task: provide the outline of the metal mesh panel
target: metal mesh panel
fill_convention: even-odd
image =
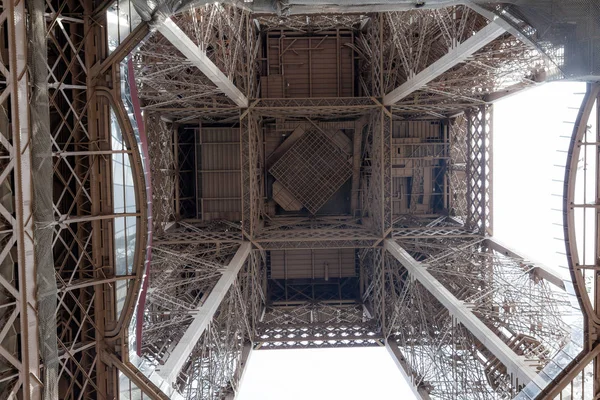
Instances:
[[[301,202],[314,215],[327,201],[352,175],[351,165],[347,160],[347,156],[341,151],[323,134],[317,130],[313,129],[305,133],[272,167],[269,172]]]

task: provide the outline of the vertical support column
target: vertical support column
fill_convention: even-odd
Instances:
[[[391,145],[392,115],[388,107],[381,106],[376,113],[372,115],[371,123],[372,135],[372,142],[370,151],[371,165],[371,176],[369,184],[369,193],[370,205],[368,212],[372,220],[373,233],[378,236],[383,237],[389,234],[392,225],[391,172]]]
[[[383,247],[377,247],[369,250],[372,256],[370,264],[371,271],[361,271],[361,273],[366,273],[370,279],[362,297],[363,302],[374,320],[378,323],[380,331],[386,336],[387,334],[385,306],[385,251]]]
[[[383,233],[384,237],[389,235],[392,227],[392,193],[391,149],[392,127],[393,122],[391,108],[389,107],[383,107],[382,120],[382,173],[382,187],[383,191],[382,195],[383,207],[382,205],[383,219]]]
[[[255,116],[248,110],[242,110],[240,118],[240,143],[242,199],[242,229],[247,238],[250,239],[254,237],[256,231],[259,227],[260,222],[262,195],[263,185],[261,181],[262,167],[262,142],[260,134],[260,128]]]
[[[88,211],[93,216],[107,215],[115,212],[113,201],[112,182],[109,186],[105,177],[112,176],[112,157],[98,157],[92,154],[92,150],[112,151],[111,128],[111,116],[106,112],[110,109],[108,97],[100,95],[96,87],[98,83],[87,71],[106,56],[107,51],[105,31],[101,27],[102,22],[92,17],[93,1],[87,0],[81,2],[81,8],[78,12],[83,21],[83,26],[77,27],[85,33],[82,52],[77,50],[66,29],[62,30],[73,54],[72,58],[73,70],[79,72],[79,76],[75,75],[68,77],[73,85],[79,78],[86,88],[81,92],[73,92],[73,95],[86,100],[86,105],[73,104],[73,108],[77,109],[77,117],[88,123],[70,132],[82,155],[74,159],[76,176],[84,177],[89,172],[90,204],[81,196],[76,197],[77,207],[69,212],[83,217],[77,229],[77,238],[73,238],[78,245],[77,250],[88,254],[88,259],[77,263],[77,267],[81,273],[90,273],[96,281],[102,279],[105,272],[97,266],[110,266],[114,274],[115,268],[115,261],[111,246],[107,246],[107,231],[111,237],[115,234],[113,220],[94,219],[85,221]],[[94,351],[89,352],[86,360],[81,362],[81,369],[88,369],[93,372],[81,379],[84,386],[85,396],[93,396],[109,398],[115,395],[112,381],[118,379],[117,369],[110,368],[100,356],[105,348],[106,331],[114,326],[116,320],[114,291],[108,290],[108,285],[94,285],[91,290],[81,290],[78,294],[78,299],[86,308],[86,313],[80,317],[82,326],[88,319],[94,328],[93,332],[81,336],[80,341],[95,340]],[[86,240],[91,241],[91,246],[82,245]],[[74,379],[63,374],[62,380]],[[71,10],[63,9],[65,15]],[[113,71],[113,82],[117,79]],[[87,183],[82,179],[83,187]],[[72,308],[76,312],[78,308]]]
[[[492,105],[483,105],[475,109],[467,110],[467,201],[468,205],[467,216],[467,224],[469,229],[476,229],[480,234],[492,235],[491,203],[492,199],[491,164],[492,166],[491,151],[492,135],[491,137],[492,125],[491,119],[492,113]]]
[[[29,115],[29,89],[27,65],[27,46],[25,0],[3,0],[3,8],[7,15],[9,55],[9,73],[6,78],[10,87],[5,90],[10,90],[11,122],[13,145],[14,170],[15,220],[12,228],[16,237],[18,268],[18,288],[19,294],[17,300],[19,310],[21,345],[20,343],[21,359],[20,380],[23,388],[22,396],[25,400],[42,398],[38,336],[36,270],[34,254],[32,202],[32,187]]]
[[[241,183],[242,199],[241,203],[242,211],[242,231],[247,237],[251,237],[252,202],[251,195],[251,177],[250,168],[251,164],[250,157],[250,131],[249,114],[248,110],[241,110],[240,119],[240,151]]]
[[[484,147],[485,174],[483,178],[485,182],[485,217],[486,235],[493,236],[493,203],[493,157],[493,104],[480,107],[485,116],[483,125],[485,132],[484,140],[485,148]]]
[[[357,218],[357,213],[359,209],[360,187],[360,182],[361,176],[360,172],[362,161],[362,153],[363,131],[368,121],[366,117],[362,117],[354,123],[353,144],[353,173],[352,178],[351,201],[351,211],[353,216]]]
[[[370,95],[374,97],[380,98],[385,95],[385,91],[383,87],[383,58],[382,54],[383,44],[383,31],[384,15],[380,13],[373,18],[371,18],[366,35],[370,45],[371,53],[371,58],[369,61],[370,78],[371,82]]]
[[[477,226],[477,222],[474,218],[473,211],[476,206],[473,202],[473,198],[472,194],[475,189],[475,182],[472,175],[474,160],[471,158],[474,151],[473,146],[473,135],[472,130],[474,129],[472,120],[474,111],[470,109],[466,111],[467,125],[467,133],[466,137],[467,141],[467,155],[466,166],[467,188],[466,198],[467,204],[466,227],[474,231]],[[481,230],[477,229],[478,233]]]

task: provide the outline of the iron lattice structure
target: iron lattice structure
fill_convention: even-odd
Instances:
[[[0,392],[8,398],[39,399],[169,398],[216,399],[232,398],[239,391],[249,354],[260,349],[385,346],[419,398],[461,399],[530,398],[593,398],[600,390],[597,300],[597,232],[580,234],[575,226],[592,213],[598,225],[598,198],[581,198],[576,181],[598,189],[598,169],[578,175],[579,165],[597,165],[598,125],[599,84],[590,84],[577,119],[567,159],[564,184],[564,234],[572,282],[564,282],[545,267],[523,257],[493,238],[492,126],[493,101],[546,80],[565,77],[597,80],[597,36],[592,31],[599,9],[590,1],[567,7],[556,1],[523,1],[508,5],[474,1],[467,6],[432,0],[422,8],[404,0],[381,4],[280,3],[276,10],[270,2],[218,3],[129,0],[5,0],[1,2],[0,93]],[[339,164],[311,165],[324,174],[296,168],[301,187],[273,196],[275,182],[310,157],[302,153],[282,176],[274,172],[298,149],[319,154],[310,132],[320,134]],[[580,330],[565,321],[573,316],[572,302],[580,304],[584,320]],[[218,129],[227,140],[206,140],[202,130]],[[326,167],[335,167],[340,179],[324,180]],[[594,257],[579,252],[582,243],[593,243]],[[320,197],[316,205],[303,204],[312,195]]]

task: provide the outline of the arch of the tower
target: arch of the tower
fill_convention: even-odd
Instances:
[[[127,0],[3,0],[1,16],[0,111],[0,223],[0,392],[10,398],[93,398],[210,399],[233,398],[239,390],[247,360],[253,351],[290,348],[385,346],[419,398],[564,398],[568,392],[577,399],[600,391],[596,311],[598,234],[586,224],[598,225],[598,168],[581,176],[578,163],[597,166],[598,130],[598,84],[590,84],[576,123],[565,175],[565,242],[573,282],[558,278],[550,269],[519,254],[493,238],[493,101],[548,80],[574,78],[592,81],[598,77],[598,40],[592,22],[600,12],[591,2],[568,9],[536,1],[494,6],[478,1],[466,5],[451,1],[351,3],[271,2],[218,3]],[[580,326],[565,321],[574,311],[583,313]]]

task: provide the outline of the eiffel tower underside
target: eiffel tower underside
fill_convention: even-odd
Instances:
[[[155,0],[2,0],[0,16],[0,240],[0,399],[234,399],[251,353],[270,349],[385,346],[419,399],[594,399],[600,392],[598,328],[600,191],[598,166],[600,75],[599,7],[591,0],[567,6],[557,0],[533,0],[504,3],[445,1],[282,2],[250,1],[225,3]],[[493,102],[546,81],[575,79],[589,81],[566,154],[563,203],[565,259],[571,275],[565,278],[493,237]]]

